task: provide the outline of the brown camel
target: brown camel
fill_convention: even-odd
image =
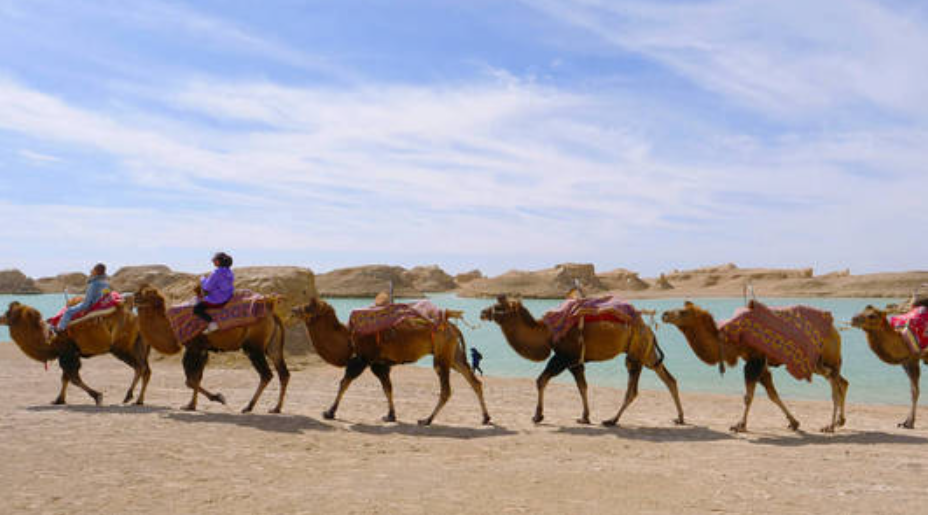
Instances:
[[[369,366],[372,372],[380,381],[388,402],[388,414],[382,418],[387,422],[394,422],[396,418],[390,376],[391,366],[415,362],[427,355],[433,355],[433,367],[439,378],[441,388],[438,402],[431,414],[426,418],[418,421],[419,425],[430,425],[451,396],[450,370],[454,369],[464,377],[476,394],[482,411],[482,424],[490,424],[490,418],[484,401],[482,385],[467,363],[463,336],[458,328],[451,322],[443,324],[436,329],[425,325],[404,323],[376,335],[352,336],[348,328],[339,321],[333,308],[323,300],[313,298],[308,304],[293,309],[293,314],[304,321],[308,335],[320,357],[329,364],[346,369],[334,402],[322,415],[327,419],[333,419],[343,396],[352,382]]]
[[[499,325],[509,345],[521,356],[532,361],[543,361],[553,353],[544,370],[536,381],[538,399],[533,422],[540,423],[544,418],[544,391],[549,380],[567,369],[573,374],[582,399],[583,411],[577,423],[590,424],[584,362],[609,361],[621,354],[626,353],[625,365],[628,372],[628,385],[623,403],[615,417],[601,422],[607,426],[616,426],[623,413],[638,396],[638,384],[643,365],[652,369],[665,384],[672,396],[677,412],[676,424],[684,425],[684,416],[676,381],[663,364],[663,354],[651,329],[640,319],[631,325],[605,321],[589,322],[582,328],[582,341],[579,327],[575,327],[558,341],[552,343],[552,334],[547,325],[536,320],[520,301],[498,296],[496,304],[483,310],[481,314],[481,320],[492,320]]]
[[[893,365],[901,365],[909,377],[912,402],[909,417],[898,426],[910,429],[915,428],[916,410],[920,392],[920,360],[928,364],[928,355],[919,355],[912,352],[904,340],[901,332],[893,328],[888,321],[886,312],[869,305],[862,312],[853,317],[851,324],[865,332],[869,346],[879,359],[886,363]]]
[[[767,356],[748,346],[724,341],[711,314],[690,302],[686,302],[684,308],[665,312],[662,317],[663,322],[675,325],[682,333],[698,358],[709,365],[718,365],[723,372],[725,364],[735,366],[739,358],[745,360],[744,373],[746,389],[744,411],[741,420],[730,428],[735,432],[746,432],[748,415],[758,381],[764,386],[770,399],[782,410],[789,422],[789,429],[797,430],[800,424],[783,403],[774,385]],[[833,326],[830,334],[816,344],[821,346],[821,354],[814,371],[828,380],[832,388],[833,410],[831,423],[820,430],[829,433],[845,424],[845,400],[849,382],[840,375],[841,363],[841,337]]]
[[[113,313],[72,322],[65,332],[52,336],[38,311],[31,307],[14,301],[0,319],[0,324],[9,326],[12,339],[28,357],[43,362],[57,360],[62,371],[60,394],[52,404],[65,404],[67,385],[72,382],[88,393],[99,406],[102,402],[102,394],[86,385],[80,377],[81,358],[87,358],[110,353],[131,367],[135,373],[123,402],[128,403],[133,399],[134,389],[141,378],[141,385],[136,403],[142,406],[151,374],[148,359],[150,347],[140,336],[137,316],[132,313],[131,300],[118,304]]]
[[[241,350],[247,355],[260,376],[260,382],[251,400],[243,409],[243,413],[251,412],[273,375],[266,358],[270,357],[277,371],[280,385],[279,401],[270,413],[280,413],[282,408],[290,375],[284,359],[284,329],[281,319],[273,312],[277,300],[272,297],[265,302],[269,302],[268,315],[251,325],[215,331],[206,335],[201,334],[184,345],[183,363],[187,386],[193,390],[191,401],[183,409],[192,411],[196,409],[199,392],[203,393],[209,400],[225,404],[225,398],[219,393],[212,393],[201,386],[202,378],[208,359],[208,353]],[[161,352],[174,355],[181,350],[167,316],[165,299],[157,289],[150,285],[142,285],[135,295],[135,304],[138,310],[140,330],[144,339]]]

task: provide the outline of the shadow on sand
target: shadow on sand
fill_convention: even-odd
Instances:
[[[777,436],[771,435],[747,440],[752,444],[770,445],[786,447],[795,447],[809,445],[822,445],[845,444],[859,445],[882,444],[920,445],[928,443],[928,439],[924,436],[883,432],[879,431],[849,431],[843,429],[834,434],[826,434],[800,431],[792,435]]]
[[[612,436],[625,439],[634,440],[660,442],[678,441],[703,442],[729,440],[734,437],[729,433],[718,431],[703,426],[689,425],[670,427],[629,427],[625,426],[607,427],[600,425],[591,425],[587,426],[563,427],[557,429],[557,433],[586,436]]]
[[[230,424],[257,429],[270,432],[297,434],[307,431],[332,431],[334,428],[317,420],[303,415],[289,414],[259,414],[253,413],[247,414],[233,413],[199,412],[182,412],[172,411],[162,415],[166,418],[180,422],[187,423],[220,424]]]
[[[26,408],[28,411],[39,412],[55,411],[81,413],[108,414],[137,414],[156,413],[168,411],[172,408],[160,406],[140,405],[131,404],[121,405],[110,405],[98,406],[90,404],[70,405],[50,405],[44,405],[30,406]]]
[[[498,425],[492,424],[488,426],[470,427],[458,427],[435,424],[428,426],[421,426],[417,424],[399,422],[397,423],[384,423],[380,425],[375,425],[359,423],[349,425],[351,431],[364,434],[379,435],[397,434],[408,436],[435,438],[450,438],[464,440],[505,436],[518,434],[517,432]]]

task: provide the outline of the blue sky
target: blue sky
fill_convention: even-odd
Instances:
[[[567,261],[594,262],[601,271],[621,267],[649,274],[733,261],[742,266],[815,267],[818,273],[847,268],[855,272],[925,269],[928,138],[928,9],[920,3],[851,0],[711,1],[306,1],[92,2],[0,0],[0,220],[0,268],[18,268],[33,276],[85,269],[99,260],[115,266],[161,262],[180,270],[204,271],[214,250],[229,250],[240,265],[295,264],[321,271],[362,264],[438,264],[455,273],[477,267],[492,275],[513,268],[540,268]]]

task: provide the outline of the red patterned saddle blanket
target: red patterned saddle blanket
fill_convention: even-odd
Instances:
[[[351,312],[349,319],[349,328],[352,334],[362,336],[378,333],[405,323],[419,323],[435,329],[448,320],[448,312],[437,307],[430,300],[422,300],[411,304],[399,303],[393,303],[382,306],[374,306],[356,309]]]
[[[107,315],[114,311],[118,304],[123,303],[123,297],[117,292],[111,291],[102,297],[88,309],[77,313],[72,318],[68,327],[76,325],[79,322],[98,317]],[[57,327],[58,323],[64,314],[68,307],[64,307],[54,316],[48,319],[47,322],[51,327]],[[80,302],[78,297],[71,302]]]
[[[919,353],[928,346],[928,308],[922,307],[918,307],[903,315],[895,316],[890,317],[890,324],[897,330],[901,331],[905,339],[911,350],[915,353]]]
[[[727,342],[744,344],[764,354],[772,365],[784,364],[793,377],[810,381],[822,351],[825,339],[830,335],[833,327],[833,318],[831,313],[806,306],[791,306],[770,308],[759,302],[753,301],[750,308],[740,308],[732,318],[722,323],[719,327],[722,336]]]
[[[552,341],[557,341],[564,337],[572,328],[578,324],[581,318],[587,323],[602,321],[608,321],[623,324],[631,324],[640,318],[640,314],[635,307],[618,297],[609,295],[595,298],[586,298],[568,299],[556,308],[544,314],[542,321],[550,330],[552,334]]]
[[[230,300],[221,307],[206,309],[221,330],[250,325],[267,316],[270,297],[247,290],[236,290]],[[182,345],[191,340],[203,331],[208,324],[192,312],[197,300],[190,300],[185,303],[168,308],[167,314],[171,327],[178,342]]]

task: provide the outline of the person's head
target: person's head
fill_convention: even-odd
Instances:
[[[91,270],[91,276],[102,276],[106,275],[106,268],[105,264],[101,263],[97,263]]]
[[[233,265],[233,260],[231,256],[223,252],[218,252],[213,256],[212,261],[215,266],[220,267],[224,267],[229,268]]]

